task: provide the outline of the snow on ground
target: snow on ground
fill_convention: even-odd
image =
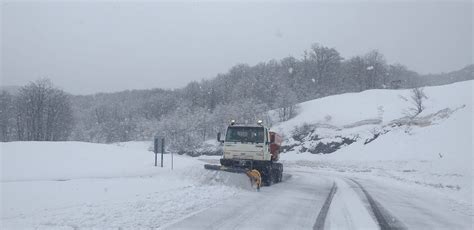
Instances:
[[[221,175],[203,170],[203,162],[197,159],[174,154],[174,170],[170,170],[171,154],[164,154],[164,168],[154,167],[154,153],[147,151],[149,142],[134,142],[111,144],[97,144],[77,142],[13,142],[11,143],[1,143],[1,217],[0,226],[5,229],[44,228],[44,229],[59,228],[71,229],[79,227],[84,228],[154,228],[215,205],[226,198],[235,194],[248,192],[249,182],[246,176],[233,178],[228,175]],[[222,186],[231,180],[239,183],[227,183],[233,186]]]
[[[393,126],[388,125],[393,121],[405,117],[407,110],[411,105],[400,97],[409,98],[409,90],[372,90],[356,94],[346,94],[305,102],[300,105],[300,114],[286,122],[277,125],[273,128],[280,131],[287,137],[291,137],[293,129],[304,124],[318,124],[313,134],[326,135],[330,138],[339,135],[346,137],[359,137],[355,142],[344,146],[330,154],[312,154],[301,150],[313,144],[308,138],[300,143],[291,139],[290,145],[296,143],[300,146],[282,155],[282,160],[287,167],[309,167],[325,172],[329,171],[348,176],[382,178],[389,181],[403,182],[405,184],[423,186],[450,198],[455,202],[468,207],[472,214],[472,201],[474,174],[473,141],[473,89],[474,81],[467,81],[449,85],[425,88],[425,92],[428,97],[425,110],[418,116],[423,122]],[[381,119],[380,124],[369,123],[355,127],[346,125],[374,119]],[[365,144],[366,140],[377,132],[382,134],[369,143]],[[326,126],[333,126],[338,128],[331,129]],[[329,115],[331,119],[325,119]]]
[[[109,144],[98,144],[78,142],[22,142],[0,143],[1,178],[0,229],[29,229],[126,228],[130,229],[189,226],[211,226],[215,223],[232,228],[240,226],[265,226],[295,228],[312,225],[333,183],[338,187],[328,214],[326,228],[347,228],[372,229],[377,225],[367,208],[367,202],[349,179],[359,181],[379,203],[408,227],[415,228],[445,229],[451,227],[461,229],[472,226],[473,144],[472,95],[474,80],[450,85],[426,88],[427,100],[425,110],[415,119],[407,119],[406,115],[410,106],[408,90],[374,90],[328,97],[299,104],[300,114],[288,121],[276,125],[272,128],[288,137],[285,145],[295,145],[281,156],[286,178],[282,184],[262,188],[261,194],[251,191],[248,178],[242,175],[203,170],[203,163],[218,163],[219,156],[203,156],[196,158],[174,155],[174,171],[170,168],[171,154],[164,154],[164,168],[153,166],[154,158],[149,142],[132,142]],[[342,142],[344,138],[353,140],[337,147],[331,154],[313,154],[303,151],[320,142],[328,146]],[[310,128],[299,140],[293,138],[293,129],[308,123]],[[268,210],[260,217],[244,222],[270,203],[272,210]],[[296,209],[298,216],[292,215]],[[279,199],[284,202],[271,202]]]
[[[153,153],[134,148],[123,148],[105,144],[96,144],[80,142],[58,142],[54,143],[36,142],[12,142],[12,143],[2,143],[2,173],[1,177],[2,181],[20,181],[43,180],[66,180],[84,178],[100,178],[121,177],[145,175],[156,173],[156,170],[152,167],[153,159]],[[190,164],[190,161],[182,161],[181,164]],[[135,164],[130,164],[131,160]]]

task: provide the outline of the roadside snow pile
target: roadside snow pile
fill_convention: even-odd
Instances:
[[[13,142],[9,143],[0,143],[1,179],[1,202],[0,229],[66,229],[89,228],[103,229],[108,228],[140,228],[153,229],[208,208],[239,193],[247,192],[243,179],[221,176],[203,169],[204,162],[196,158],[174,154],[174,169],[171,171],[171,154],[164,154],[164,168],[154,166],[154,154],[148,150],[149,142],[133,142],[109,144],[99,144],[76,142]]]
[[[411,104],[401,98],[409,98],[409,90],[373,90],[356,94],[340,95],[304,103],[300,106],[302,110],[301,114],[289,121],[278,125],[276,129],[282,131],[289,138],[286,142],[287,152],[282,155],[282,159],[287,166],[310,167],[352,176],[374,176],[393,179],[399,181],[434,188],[468,204],[472,202],[472,188],[474,175],[473,162],[473,100],[472,96],[474,81],[467,81],[449,85],[426,88],[425,92],[428,98],[425,103],[426,109],[412,120],[405,115]],[[351,125],[358,121],[371,121],[369,122],[359,122],[360,126]],[[324,116],[332,116],[331,120],[324,121]],[[331,154],[309,154],[331,152]],[[325,151],[325,146],[331,151]]]

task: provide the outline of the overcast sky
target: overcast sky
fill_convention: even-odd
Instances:
[[[215,77],[219,73],[225,73],[229,68],[238,63],[254,64],[291,55],[298,58],[313,42],[336,48],[346,58],[377,49],[385,55],[389,63],[401,63],[420,73],[446,72],[459,69],[472,63],[473,17],[473,1],[418,2],[412,1],[386,1],[379,4],[375,1],[327,2],[229,2],[223,3],[201,2],[168,3],[160,2],[135,3],[129,2],[104,2],[100,3],[87,1],[71,3],[63,2],[4,2],[2,6],[1,16],[2,64],[1,73],[2,85],[23,85],[30,81],[46,76],[64,90],[76,94],[117,91],[126,89],[163,88],[175,88],[185,86],[189,81]]]

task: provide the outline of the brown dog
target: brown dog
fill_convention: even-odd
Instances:
[[[253,187],[253,184],[256,184],[258,192],[260,190],[261,184],[261,175],[259,171],[254,169],[246,172],[251,181]]]

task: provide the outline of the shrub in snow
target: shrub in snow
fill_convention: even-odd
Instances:
[[[306,137],[309,134],[315,131],[315,126],[307,123],[304,123],[303,125],[295,127],[292,133],[291,138],[293,138],[293,140],[301,142],[305,136]]]
[[[424,101],[428,98],[424,92],[424,89],[422,88],[414,88],[411,90],[411,94],[410,96],[413,107],[409,109],[413,112],[413,117],[414,117],[421,113],[425,108]]]
[[[326,115],[324,118],[325,122],[330,122],[332,120],[332,116],[330,115]]]
[[[208,155],[222,155],[223,153],[223,151],[221,143],[220,143],[215,140],[209,140],[205,142],[204,142],[201,147],[196,149],[193,156]]]

